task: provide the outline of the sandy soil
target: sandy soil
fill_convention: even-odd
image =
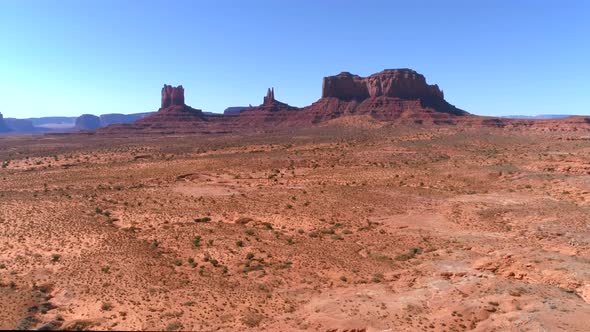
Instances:
[[[590,147],[579,132],[544,132],[436,127],[349,126],[345,123],[294,132],[243,135],[105,136],[0,137],[0,329],[187,330],[435,331],[588,331],[590,316]]]

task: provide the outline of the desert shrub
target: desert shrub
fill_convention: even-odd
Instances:
[[[193,246],[196,247],[200,247],[202,238],[200,237],[202,236],[196,236],[192,241]]]
[[[375,273],[374,275],[373,273],[372,281],[376,283],[380,283],[383,279],[384,278],[383,274],[379,273]]]
[[[32,327],[37,322],[35,318],[31,316],[28,316],[23,319],[19,321],[15,328],[17,330],[30,330]]]
[[[264,317],[263,315],[256,313],[248,313],[242,318],[242,322],[247,326],[251,328],[258,326]]]
[[[249,252],[246,256],[246,259],[250,260],[254,258],[254,254],[250,252],[250,254]]]
[[[112,304],[108,302],[104,302],[101,306],[101,310],[106,311],[108,311],[112,309]]]
[[[242,240],[238,240],[236,243],[237,246],[239,247],[243,247],[243,241]]]
[[[235,222],[238,224],[246,224],[253,220],[252,218],[246,217],[242,217],[238,218]]]
[[[182,328],[182,324],[179,322],[173,322],[169,324],[166,327],[166,331],[176,331],[181,329]]]
[[[198,218],[194,219],[194,222],[200,223],[204,223],[212,221],[210,217],[201,217],[203,218]]]
[[[51,258],[53,262],[58,262],[60,260],[61,256],[60,254],[52,254]]]
[[[417,247],[413,247],[407,252],[409,253],[402,254],[395,257],[395,260],[401,261],[405,261],[413,258],[418,254],[422,253],[422,248]]]

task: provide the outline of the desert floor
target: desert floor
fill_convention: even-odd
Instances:
[[[201,330],[426,331],[589,331],[590,322],[590,136],[575,132],[545,132],[492,129],[375,127],[357,128],[332,126],[279,133],[236,135],[61,135],[0,138],[0,329]]]

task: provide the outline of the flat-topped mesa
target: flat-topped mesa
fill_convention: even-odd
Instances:
[[[323,105],[340,104],[339,108],[344,108],[350,111],[373,111],[378,108],[387,113],[389,118],[400,116],[404,109],[418,110],[420,108],[434,110],[441,113],[456,115],[468,115],[468,113],[450,104],[444,99],[444,95],[437,85],[431,85],[427,84],[425,77],[413,70],[404,68],[405,69],[389,69],[366,77],[362,77],[346,72],[333,76],[325,77],[323,81],[322,97]],[[413,105],[414,102],[419,102],[419,106]],[[335,105],[329,107],[333,109]]]
[[[83,114],[76,119],[75,124],[75,129],[80,130],[93,130],[97,129],[101,127],[100,118],[97,116],[90,114]]]
[[[182,85],[175,87],[165,84],[163,88],[162,87],[162,92],[161,109],[164,109],[174,105],[183,106],[185,105],[184,93],[184,89]]]
[[[418,99],[423,98],[430,99],[432,98],[443,99],[444,95],[437,85],[428,85],[424,76],[411,69],[388,69],[367,77],[362,77],[345,72],[339,74],[335,76],[325,77],[323,83],[322,97],[334,97],[339,99],[348,101],[352,100],[361,101],[371,97],[378,97],[383,96],[404,99]]]

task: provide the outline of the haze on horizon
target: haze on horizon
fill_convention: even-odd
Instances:
[[[429,84],[439,84],[449,102],[471,113],[483,115],[590,114],[588,100],[590,65],[589,22],[590,3],[586,1],[416,1],[409,3],[386,1],[272,1],[268,0],[196,2],[183,0],[171,3],[158,1],[7,1],[0,2],[0,37],[4,46],[0,56],[0,112],[6,117],[77,116],[81,114],[132,113],[157,111],[162,84],[184,85],[186,92],[186,104],[206,111],[221,112],[227,107],[259,104],[268,87],[274,87],[277,99],[296,106],[309,105],[320,97],[322,77],[345,71],[364,76],[389,68],[411,68],[425,75]]]

